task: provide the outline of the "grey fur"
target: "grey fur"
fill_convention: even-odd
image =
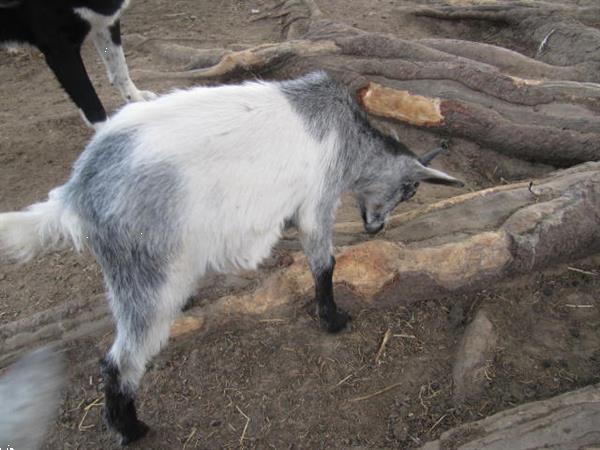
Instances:
[[[180,244],[178,236],[181,183],[176,169],[166,163],[140,168],[132,168],[130,156],[136,144],[135,132],[108,135],[100,140],[95,140],[88,146],[75,166],[73,175],[64,188],[65,205],[79,217],[90,246],[103,271],[113,310],[119,322],[126,323],[131,339],[141,338],[153,318],[154,309],[151,305],[157,301],[156,292],[165,281],[168,259],[176,253]]]
[[[338,147],[338,159],[330,169],[326,181],[326,187],[321,209],[324,213],[322,224],[323,230],[330,230],[333,224],[333,218],[324,216],[335,210],[335,204],[344,190],[350,189],[356,195],[367,232],[373,233],[380,230],[388,216],[398,203],[410,199],[415,193],[421,178],[418,158],[404,144],[393,138],[382,133],[370,124],[365,113],[351,96],[346,87],[332,79],[324,72],[315,72],[299,79],[279,83],[280,88],[297,113],[301,116],[309,133],[318,141],[322,141],[330,133],[335,133]],[[326,245],[326,239],[320,238],[321,243]]]
[[[1,449],[9,448],[34,450],[41,446],[46,430],[58,412],[60,392],[64,379],[61,357],[47,347],[27,354],[9,368],[0,380],[0,445]]]
[[[168,337],[170,321],[193,289],[194,276],[186,274],[177,264],[191,264],[185,249],[183,222],[189,218],[184,208],[190,193],[185,194],[182,169],[163,162],[136,163],[133,158],[137,151],[139,131],[132,124],[129,130],[111,134],[100,131],[81,155],[67,184],[57,189],[50,205],[60,204],[61,214],[76,217],[76,232],[84,235],[103,270],[113,313],[117,321],[117,337],[104,363],[106,417],[110,426],[121,434],[124,443],[143,437],[148,428],[137,417],[134,404],[134,394],[149,359],[157,353]],[[332,249],[332,236],[336,207],[343,191],[350,190],[356,194],[366,230],[373,233],[380,230],[389,214],[398,203],[412,198],[420,180],[456,183],[455,179],[421,165],[416,156],[401,143],[374,128],[345,87],[320,72],[299,79],[276,84],[303,121],[309,134],[334,156],[324,175],[324,185],[317,203],[317,217],[313,217],[313,197],[309,214],[295,211],[292,217],[281,217],[280,226],[284,221],[296,223],[315,282],[315,297],[318,316],[329,332],[339,332],[347,323],[348,315],[338,309],[334,301],[332,276],[335,264]],[[223,208],[218,188],[205,208]],[[37,208],[45,213],[50,207],[42,205]],[[236,219],[235,213],[231,212],[231,221]]]

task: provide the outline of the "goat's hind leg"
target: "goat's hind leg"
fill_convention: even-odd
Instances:
[[[108,426],[120,434],[120,445],[126,445],[141,438],[147,434],[149,428],[145,423],[138,419],[134,402],[134,398],[135,388],[131,386],[130,373],[124,380],[122,369],[119,369],[119,364],[108,355],[101,363],[101,372],[104,379],[104,389],[105,399],[104,418]]]
[[[134,402],[135,393],[146,368],[146,363],[157,353],[168,338],[170,321],[169,317],[160,318],[157,314],[151,314],[155,317],[144,317],[136,311],[131,311],[131,314],[122,314],[117,317],[117,336],[108,354],[101,364],[101,370],[104,380],[105,402],[104,417],[109,427],[120,434],[121,440],[121,445],[126,445],[144,436],[149,430],[148,426],[138,419]]]
[[[171,322],[178,312],[190,292],[182,284],[173,280],[154,292],[138,292],[134,295],[112,292],[111,304],[117,323],[117,336],[108,354],[101,365],[105,386],[105,419],[110,428],[118,432],[121,437],[121,444],[126,445],[144,436],[149,428],[138,419],[134,402],[135,393],[145,372],[147,362],[156,355],[168,340]]]

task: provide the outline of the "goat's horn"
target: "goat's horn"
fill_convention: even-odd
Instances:
[[[435,149],[431,151],[419,158],[419,162],[424,166],[428,166],[433,159],[439,154],[444,151],[444,147],[440,147]]]

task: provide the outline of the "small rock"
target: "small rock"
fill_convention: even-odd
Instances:
[[[467,327],[459,345],[453,369],[454,393],[455,400],[459,402],[469,398],[477,397],[481,392],[486,382],[485,372],[488,361],[492,358],[497,339],[494,327],[483,310],[479,310],[473,320]]]

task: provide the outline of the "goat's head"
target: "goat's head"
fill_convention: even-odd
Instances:
[[[398,204],[413,198],[421,182],[462,187],[463,182],[441,171],[428,167],[429,164],[444,148],[436,149],[419,158],[410,152],[404,145],[397,141],[392,142],[388,141],[387,146],[392,147],[392,151],[388,151],[382,156],[368,162],[369,167],[362,169],[362,175],[356,184],[355,190],[366,233],[375,234],[382,230],[388,217]]]

